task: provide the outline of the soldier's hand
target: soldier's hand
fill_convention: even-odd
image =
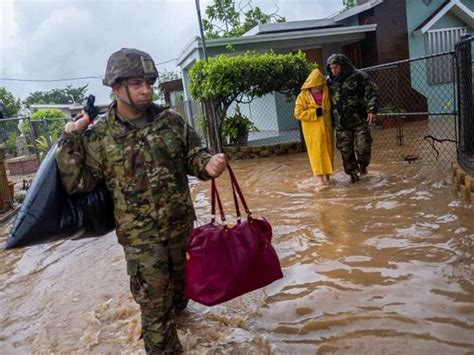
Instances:
[[[82,117],[80,118],[76,121],[67,123],[64,128],[65,132],[70,133],[75,132],[82,133],[88,126],[90,122],[90,118],[88,114],[83,110],[81,113]]]
[[[369,124],[375,124],[376,122],[376,114],[374,113],[368,113],[368,115],[367,120]]]
[[[226,167],[227,163],[227,161],[224,154],[222,152],[211,157],[209,161],[206,165],[205,169],[208,175],[214,178],[215,178],[221,175],[224,171]]]

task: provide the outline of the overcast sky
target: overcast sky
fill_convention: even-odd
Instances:
[[[174,60],[184,48],[199,32],[195,4],[195,0],[62,0],[0,0],[0,78],[33,79],[45,80],[103,75],[107,59],[111,53],[123,47],[133,47],[149,52],[157,63],[158,69],[177,70]],[[312,19],[325,17],[342,9],[342,0],[252,0],[252,6],[258,6],[267,13],[275,11],[278,7],[278,14],[286,17],[287,21]],[[40,82],[15,82],[0,79],[0,87],[4,87],[17,97],[24,99],[32,92],[63,88],[69,85],[76,87],[89,83],[88,94],[96,95],[98,103],[107,103],[110,90],[102,85],[100,79],[92,79],[50,83]],[[212,4],[213,0],[200,0],[203,16],[207,5]]]

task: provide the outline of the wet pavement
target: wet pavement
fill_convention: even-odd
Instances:
[[[362,354],[459,354],[474,353],[474,208],[452,195],[450,173],[416,163],[373,163],[368,175],[352,186],[344,173],[336,173],[329,189],[316,193],[305,153],[278,157],[232,162],[254,216],[264,216],[272,223],[274,235],[273,243],[283,266],[284,278],[264,288],[219,306],[207,307],[192,302],[178,321],[180,338],[188,354]],[[114,233],[98,239],[60,242],[0,253],[0,354],[44,353],[65,354],[75,353],[118,354],[145,353],[141,349],[139,311],[129,292],[122,248],[116,243]],[[191,181],[199,222],[206,223],[209,217],[209,183]],[[227,177],[218,180],[228,214],[233,210]],[[5,239],[5,227],[0,242]]]

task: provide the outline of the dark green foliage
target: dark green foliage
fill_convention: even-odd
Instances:
[[[56,109],[45,109],[43,110],[39,110],[35,112],[31,116],[31,120],[35,121],[46,120],[48,132],[52,143],[56,141],[62,133],[64,129],[65,124],[68,122],[66,114],[60,110]],[[57,119],[59,120],[53,120],[53,118],[64,118],[63,120]]]
[[[208,62],[198,61],[190,71],[190,88],[192,96],[196,99],[204,100],[213,98],[222,101],[233,101],[245,96],[247,100],[265,95],[274,91],[285,94],[289,97],[295,96],[299,93],[300,87],[313,68],[313,65],[307,62],[303,53],[299,52],[298,54],[280,54],[268,53],[264,54],[248,53],[244,55],[231,57],[221,56],[210,58]]]
[[[203,27],[205,31],[205,37],[210,39],[224,37],[239,37],[257,25],[276,22],[286,22],[285,18],[277,14],[277,10],[273,13],[269,14],[264,13],[259,7],[253,7],[250,0],[243,5],[239,1],[238,5],[234,0],[214,0],[213,5],[208,5],[205,12],[208,19],[203,19]]]
[[[345,9],[348,9],[357,5],[357,0],[343,0],[343,5]]]
[[[23,123],[22,129],[27,139],[27,144],[33,147],[31,127],[32,124],[34,130],[33,134],[37,148],[42,151],[45,145],[48,146],[46,142],[49,142],[45,134],[48,134],[50,144],[54,144],[63,132],[65,124],[69,121],[65,113],[58,109],[46,109],[42,110],[39,110],[33,113],[30,118],[32,122],[31,123],[26,120]]]
[[[3,87],[0,87],[0,99],[3,103],[5,106],[6,111],[5,113],[5,117],[8,118],[15,116],[18,112],[21,106],[19,98],[15,98],[12,94]]]
[[[33,104],[61,104],[78,103],[82,103],[85,101],[88,84],[85,85],[85,86],[74,88],[70,85],[63,89],[53,89],[49,91],[37,91],[30,94],[23,102],[24,105],[28,107]]]
[[[239,105],[237,106],[234,115],[225,117],[222,124],[222,137],[229,137],[229,143],[232,145],[245,145],[247,142],[248,135],[250,131],[258,131],[257,127],[253,123],[249,118],[241,113]]]
[[[263,54],[249,53],[239,56],[228,57],[223,55],[216,57],[210,58],[208,62],[199,61],[190,69],[190,90],[193,97],[205,103],[208,112],[215,112],[217,129],[212,123],[207,121],[212,150],[217,151],[218,146],[217,139],[221,140],[222,133],[215,138],[214,131],[222,132],[222,127],[228,107],[234,102],[241,103],[248,103],[256,97],[260,97],[273,92],[279,92],[286,95],[289,100],[299,93],[302,84],[315,66],[307,62],[303,53],[299,52],[298,54],[279,54],[269,53]],[[205,117],[211,117],[207,113]]]

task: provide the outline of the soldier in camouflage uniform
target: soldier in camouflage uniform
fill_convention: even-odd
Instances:
[[[336,146],[341,152],[345,173],[351,176],[351,183],[359,181],[359,174],[367,174],[367,168],[370,162],[372,140],[369,128],[369,124],[375,123],[378,104],[377,88],[364,72],[357,70],[347,57],[341,54],[334,54],[329,57],[327,62],[328,82],[332,107],[332,118],[336,133]]]
[[[190,126],[174,111],[164,109],[151,103],[152,86],[158,75],[154,62],[147,53],[133,49],[122,49],[109,57],[103,85],[110,86],[118,99],[110,105],[106,114],[85,130],[90,123],[87,115],[75,122],[67,123],[57,150],[57,160],[63,184],[70,194],[92,190],[98,182],[104,181],[113,196],[117,239],[124,249],[133,297],[140,306],[142,315],[142,332],[147,354],[182,352],[175,325],[175,312],[184,309],[187,303],[184,291],[185,246],[195,215],[188,185],[187,174],[203,179],[220,176],[227,164],[223,153],[212,156],[201,146],[200,139]]]

